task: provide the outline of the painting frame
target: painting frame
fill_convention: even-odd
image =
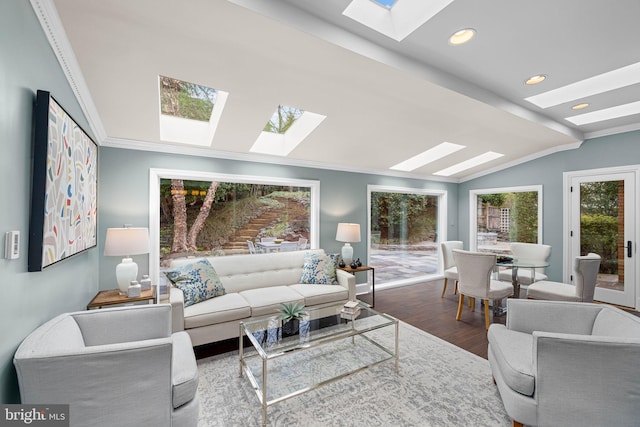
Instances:
[[[97,191],[98,169],[98,145],[53,97],[48,91],[38,90],[34,113],[34,128],[31,209],[29,235],[28,264],[28,272],[41,271],[46,267],[97,246]]]

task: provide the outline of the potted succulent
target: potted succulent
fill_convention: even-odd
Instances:
[[[299,323],[303,316],[309,314],[305,311],[305,307],[303,304],[293,303],[282,303],[278,311],[280,313],[276,318],[282,321],[282,330],[283,336],[298,334],[299,327]]]

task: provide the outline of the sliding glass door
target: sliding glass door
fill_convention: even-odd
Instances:
[[[368,264],[376,269],[376,284],[417,282],[430,275],[438,274],[439,268],[439,240],[445,231],[446,213],[446,196],[445,192],[376,186],[369,186],[368,196],[369,224],[369,257]]]

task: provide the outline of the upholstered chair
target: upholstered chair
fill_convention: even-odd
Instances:
[[[554,300],[582,302],[592,302],[593,300],[601,258],[598,254],[590,253],[585,256],[579,256],[575,258],[573,267],[574,273],[575,285],[560,282],[546,281],[540,281],[529,285],[527,292],[527,298],[535,299]]]
[[[14,360],[22,403],[29,404],[69,404],[70,427],[133,426],[147,426],[194,427],[198,425],[199,403],[197,394],[198,372],[191,340],[186,332],[171,333],[171,307],[168,303],[121,307],[61,314],[37,328],[25,338],[15,353]]]
[[[521,262],[543,263],[548,262],[551,252],[551,246],[543,244],[537,244],[517,242],[511,242],[510,249],[513,257]],[[533,269],[525,268],[519,268],[517,274],[517,279],[520,284],[526,286],[541,280],[547,280],[548,277],[545,273],[545,268],[537,268]],[[498,275],[499,280],[506,281],[512,281],[512,273],[510,269],[502,269]]]
[[[463,241],[446,241],[441,243],[441,248],[444,267],[444,282],[441,297],[444,297],[448,282],[448,280],[454,280],[454,296],[457,292],[458,280],[458,273],[452,251],[455,249],[463,249]]]
[[[488,332],[488,358],[492,373],[506,411],[513,421],[513,426],[638,426],[640,418],[640,370],[635,362],[640,359],[640,317],[605,304],[519,299],[507,299],[508,314],[506,324],[492,324]]]
[[[475,297],[484,301],[485,317],[485,324],[487,330],[490,324],[489,300],[500,300],[513,294],[513,286],[509,283],[491,279],[496,265],[496,255],[491,253],[472,252],[454,249],[453,255],[458,271],[458,284],[459,302],[456,316],[456,320],[460,320],[465,296],[472,298],[472,309],[475,309]]]

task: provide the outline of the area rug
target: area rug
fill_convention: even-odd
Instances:
[[[400,355],[399,372],[395,373],[393,361],[389,361],[309,392],[275,404],[267,409],[267,425],[272,426],[368,426],[511,426],[492,378],[488,361],[405,323],[400,322]],[[217,426],[261,426],[261,409],[258,398],[248,379],[239,377],[238,351],[199,360],[200,427]],[[377,339],[390,347],[393,343],[393,335],[388,328],[380,330]]]

